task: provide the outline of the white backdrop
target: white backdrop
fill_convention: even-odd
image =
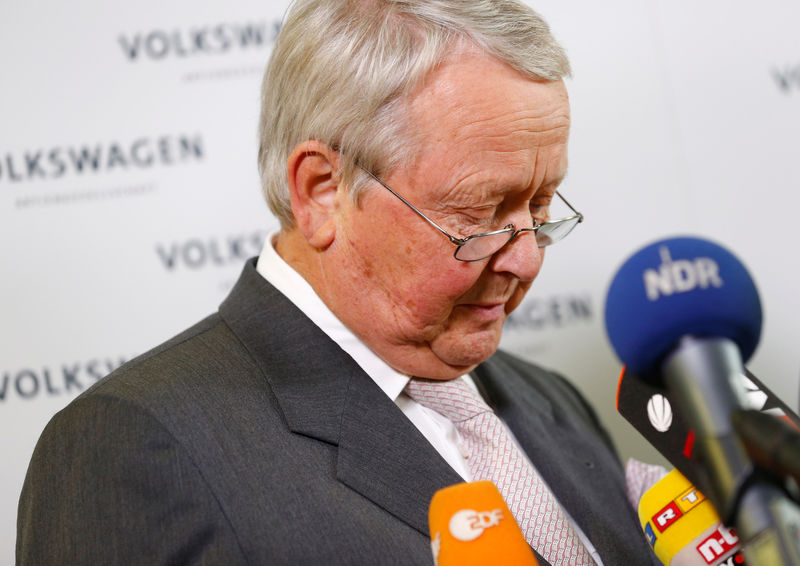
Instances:
[[[238,0],[215,4],[146,1],[113,5],[96,0],[75,3],[11,0],[0,4],[0,441],[5,456],[0,471],[0,564],[13,564],[17,499],[32,449],[46,420],[98,377],[213,311],[229,289],[245,258],[257,254],[265,234],[276,226],[261,198],[256,169],[256,130],[260,76],[287,2]],[[800,203],[797,159],[800,128],[800,6],[791,1],[765,0],[753,9],[752,3],[614,0],[607,2],[542,0],[530,2],[546,17],[571,56],[575,77],[568,82],[573,108],[570,175],[563,191],[588,218],[568,240],[549,250],[545,269],[507,328],[504,347],[570,376],[592,400],[625,456],[660,460],[613,411],[619,364],[611,351],[602,322],[605,291],[616,269],[633,250],[657,238],[688,234],[714,239],[735,252],[749,268],[761,291],[766,323],[761,345],[748,367],[791,406],[797,406],[800,369],[797,231],[794,213]]]

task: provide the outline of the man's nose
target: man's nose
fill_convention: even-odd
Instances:
[[[544,248],[538,248],[535,231],[521,231],[509,242],[494,255],[491,261],[490,266],[493,271],[510,273],[522,281],[531,281],[537,276],[542,264],[544,253]]]

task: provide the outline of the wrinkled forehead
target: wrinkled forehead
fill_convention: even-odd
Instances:
[[[423,85],[409,97],[404,118],[416,144],[467,141],[474,135],[494,135],[499,149],[517,133],[534,132],[540,136],[539,144],[558,143],[568,134],[570,119],[569,99],[563,81],[536,81],[525,77],[506,64],[494,58],[479,54],[468,54],[439,67],[429,75]]]
[[[505,191],[508,185],[515,186],[558,182],[565,175],[567,163],[566,148],[569,134],[570,114],[567,92],[562,81],[536,81],[526,78],[506,64],[487,56],[475,55],[453,60],[433,73],[409,101],[406,118],[413,151],[405,169],[414,169],[434,184],[455,189],[465,186],[480,187],[480,192]]]

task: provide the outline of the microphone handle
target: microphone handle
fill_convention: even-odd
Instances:
[[[762,469],[780,478],[790,476],[800,486],[800,430],[791,421],[754,410],[738,410],[732,414],[732,424],[737,434],[742,441],[748,453],[758,468]]]
[[[744,374],[743,362],[735,342],[725,338],[699,338],[688,336],[683,338],[674,351],[665,358],[661,368],[665,383],[695,434],[695,450],[702,469],[701,487],[718,510],[725,524],[736,528],[747,563],[753,566],[767,566],[777,564],[800,565],[800,511],[775,485],[758,481],[754,474],[754,467],[732,424],[732,414],[741,407],[745,392],[740,376]]]
[[[740,407],[739,392],[735,380],[744,371],[738,348],[731,340],[717,338],[703,339],[686,336],[682,339],[675,350],[663,361],[662,370],[665,384],[695,435],[694,452],[701,463],[703,490],[711,499],[725,524],[731,525],[739,493],[752,473],[753,467],[742,444],[738,441],[731,420],[732,413]]]

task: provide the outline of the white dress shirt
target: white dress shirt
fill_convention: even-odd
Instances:
[[[257,271],[306,315],[316,325],[341,347],[401,410],[439,453],[466,482],[473,481],[466,462],[466,456],[459,448],[461,442],[460,435],[451,421],[442,415],[414,401],[402,391],[411,377],[393,369],[373,352],[338,319],[319,297],[308,282],[278,255],[274,248],[277,232],[267,238],[257,262]],[[575,530],[597,564],[602,566],[602,561],[591,543],[575,522],[565,511]],[[459,377],[477,391],[475,384],[469,375]]]

